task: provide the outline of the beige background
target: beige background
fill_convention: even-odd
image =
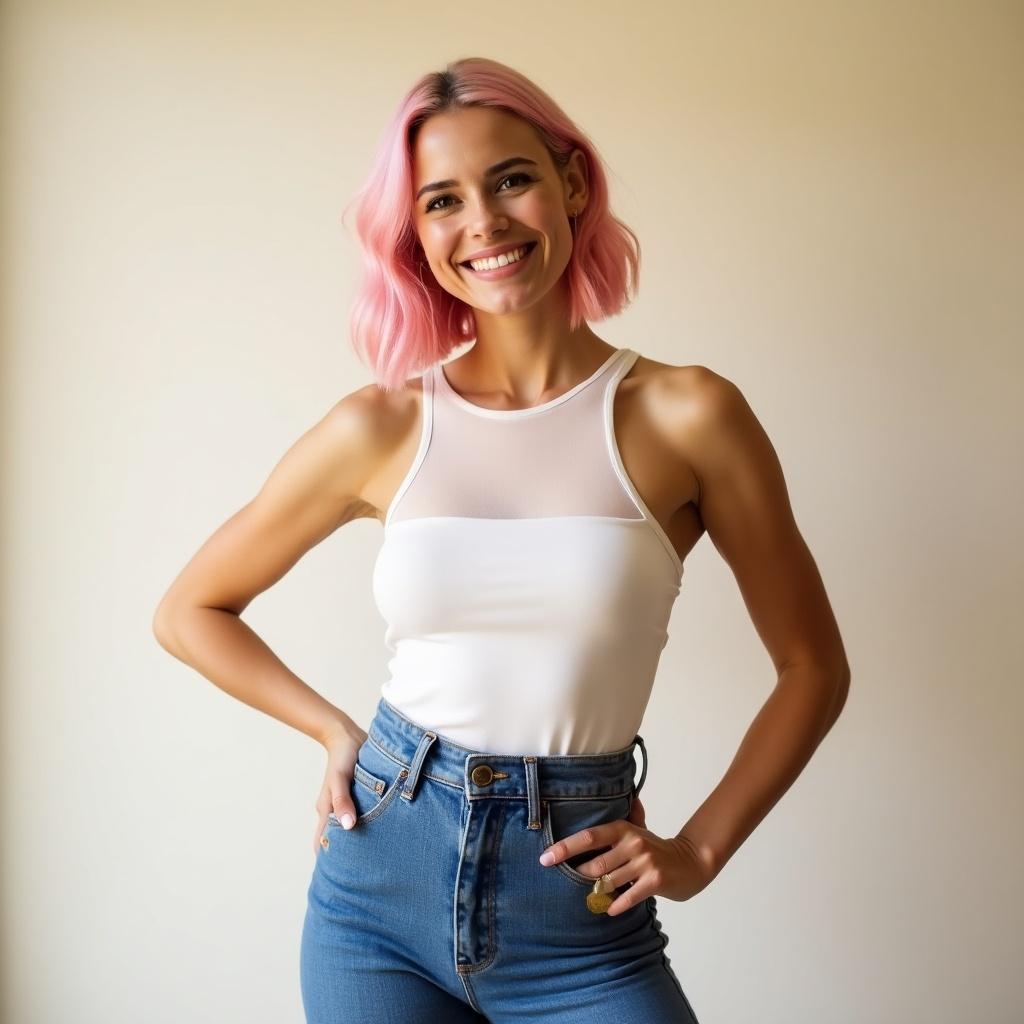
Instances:
[[[611,167],[614,206],[643,241],[641,297],[622,317],[594,326],[608,341],[672,363],[704,363],[738,384],[777,445],[801,528],[819,563],[846,640],[854,680],[845,712],[802,776],[705,893],[685,903],[660,902],[670,958],[703,1024],[948,1024],[1019,1021],[1023,963],[1022,798],[1021,330],[1024,310],[1024,6],[1018,2],[520,3],[509,5],[20,2],[3,4],[3,395],[2,790],[3,1020],[15,1022],[301,1022],[297,957],[324,754],[312,740],[233,700],[159,648],[149,629],[157,599],[202,540],[254,494],[284,450],[340,396],[370,381],[345,337],[359,254],[340,224],[342,207],[363,179],[384,123],[416,77],[462,55],[491,55],[536,78],[594,138]],[[644,729],[652,764],[645,794],[651,828],[673,834],[717,783],[775,678],[728,569],[706,537],[691,555]],[[384,673],[383,625],[368,588],[381,527],[363,520],[328,538],[244,616],[294,670],[367,727]]]

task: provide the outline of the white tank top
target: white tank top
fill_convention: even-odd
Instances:
[[[385,516],[383,541],[373,568],[373,596],[386,624],[385,643],[391,655],[381,695],[411,720],[469,748],[493,753],[546,755],[608,752],[628,746],[641,728],[683,571],[681,559],[625,472],[612,427],[615,388],[639,355],[630,349],[618,349],[589,377],[552,401],[523,410],[492,410],[470,403],[452,388],[439,363],[424,373],[421,436],[417,453]]]

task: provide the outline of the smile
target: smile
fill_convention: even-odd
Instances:
[[[536,247],[537,242],[532,242],[499,256],[460,264],[476,276],[486,279],[495,279],[509,277],[519,272],[529,262],[529,258]]]

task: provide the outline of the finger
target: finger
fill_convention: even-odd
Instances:
[[[610,916],[615,916],[628,910],[642,902],[649,896],[654,894],[653,889],[639,881],[635,881],[625,891],[613,901],[606,912]]]
[[[631,856],[624,848],[623,844],[617,842],[611,848],[592,859],[584,862],[575,869],[579,872],[595,879],[605,875],[610,875],[615,886],[620,886],[638,875],[636,870],[630,872],[629,867]]]
[[[325,785],[314,807],[317,817],[317,823],[314,838],[314,851],[318,852],[322,845],[321,841],[327,826],[329,813],[331,809],[331,796],[330,789]]]
[[[555,842],[541,853],[540,863],[548,867],[574,855],[612,845],[624,832],[624,819],[587,828]]]
[[[348,779],[343,782],[344,788],[340,788],[332,793],[332,810],[345,829],[353,828],[357,816],[355,806],[352,800],[350,789],[351,783]]]

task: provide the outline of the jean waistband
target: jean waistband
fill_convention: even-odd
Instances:
[[[628,746],[615,751],[592,754],[557,755],[497,754],[468,748],[416,724],[381,696],[368,731],[369,740],[409,770],[404,786],[406,799],[412,799],[419,778],[424,775],[463,789],[470,800],[494,797],[531,799],[531,803],[544,798],[596,798],[622,796],[631,792],[639,793],[647,775],[647,754],[643,738],[638,733]],[[642,768],[639,781],[634,783],[635,767],[634,750],[638,746],[642,753]]]

